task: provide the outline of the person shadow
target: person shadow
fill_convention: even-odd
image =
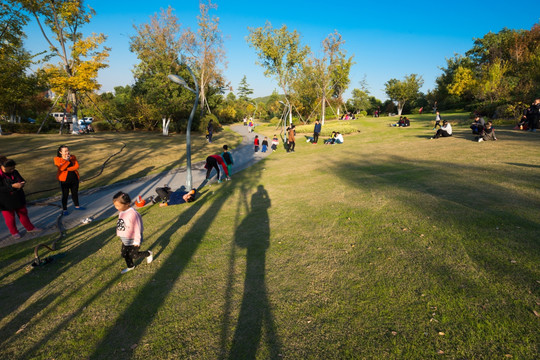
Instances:
[[[281,346],[276,330],[267,292],[265,280],[266,270],[266,254],[270,241],[270,231],[268,210],[272,204],[267,192],[261,184],[251,198],[251,210],[236,229],[234,238],[236,246],[247,249],[246,258],[246,266],[243,295],[238,321],[228,359],[255,359],[261,343],[261,336],[264,326],[264,332],[270,358],[275,359],[279,358]]]

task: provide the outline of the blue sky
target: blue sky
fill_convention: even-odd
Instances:
[[[421,75],[424,80],[423,92],[434,88],[434,81],[441,72],[439,68],[446,65],[445,59],[451,57],[456,53],[462,54],[473,46],[473,38],[481,37],[489,31],[497,32],[505,27],[513,29],[529,29],[539,21],[540,9],[537,1],[455,1],[451,2],[433,1],[388,1],[384,2],[334,1],[287,1],[277,0],[265,2],[215,0],[219,8],[212,13],[220,18],[220,27],[224,36],[227,62],[224,74],[235,90],[245,74],[248,83],[254,90],[254,97],[269,95],[277,86],[274,80],[263,75],[264,69],[255,63],[257,59],[255,52],[245,41],[249,27],[261,27],[269,20],[275,28],[286,24],[290,31],[296,29],[301,35],[302,43],[309,46],[315,54],[320,54],[320,44],[327,35],[337,30],[346,42],[344,46],[349,55],[354,55],[355,64],[351,71],[351,83],[346,98],[353,88],[359,88],[359,82],[365,77],[371,94],[382,100],[386,99],[384,83],[392,78],[402,79],[406,75],[413,73]],[[133,26],[148,22],[150,16],[164,8],[172,6],[182,25],[196,30],[196,17],[198,13],[198,0],[161,1],[88,0],[84,3],[94,8],[97,13],[91,23],[81,29],[86,34],[103,33],[109,37],[105,45],[112,48],[109,59],[109,68],[101,71],[98,79],[102,86],[102,91],[112,91],[115,86],[133,84],[132,70],[138,59],[129,51],[129,38],[136,34]],[[28,38],[26,48],[34,52],[48,49],[35,23],[31,23],[27,29]]]

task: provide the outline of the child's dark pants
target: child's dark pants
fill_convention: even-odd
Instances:
[[[149,251],[142,251],[144,252],[139,251],[140,247],[138,246],[127,246],[123,244],[122,243],[121,254],[124,259],[125,259],[127,267],[130,268],[134,267],[133,259],[134,260],[141,258],[144,258],[150,255]]]

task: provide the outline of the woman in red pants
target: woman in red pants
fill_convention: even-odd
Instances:
[[[15,168],[16,164],[15,161],[4,158],[0,158],[0,208],[6,224],[13,238],[20,238],[21,236],[17,228],[15,220],[17,214],[21,223],[28,232],[37,232],[42,231],[32,224],[28,216],[24,191],[23,188],[26,182]]]

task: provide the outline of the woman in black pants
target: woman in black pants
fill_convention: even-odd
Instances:
[[[80,176],[78,172],[79,164],[75,156],[70,154],[68,146],[62,145],[58,148],[57,155],[54,159],[54,162],[57,167],[57,179],[60,183],[62,192],[62,206],[64,215],[68,215],[67,206],[67,201],[69,193],[71,190],[72,200],[76,210],[84,210],[84,208],[79,206],[78,192]]]

